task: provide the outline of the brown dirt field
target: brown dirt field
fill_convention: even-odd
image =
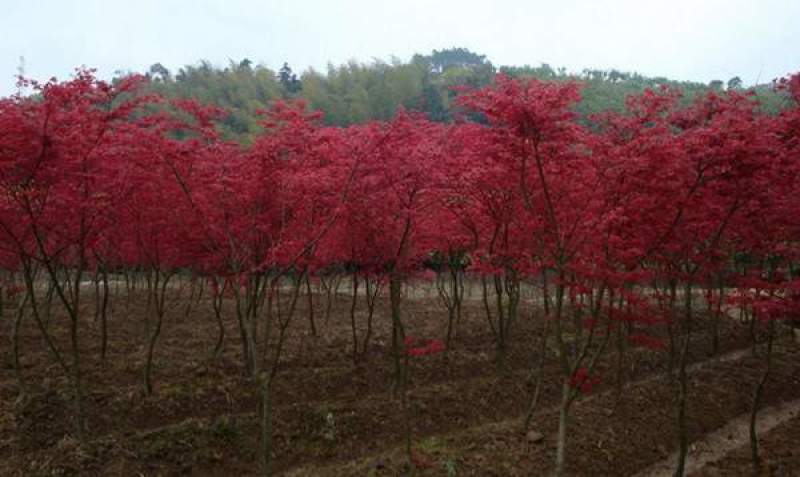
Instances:
[[[142,392],[144,297],[136,296],[126,311],[124,297],[116,297],[109,325],[109,354],[106,364],[99,361],[99,326],[93,322],[92,298],[87,297],[81,338],[88,395],[90,441],[82,448],[71,436],[71,393],[68,382],[42,345],[42,338],[29,317],[23,324],[21,347],[23,372],[29,392],[20,400],[7,347],[2,348],[0,383],[0,475],[257,475],[256,396],[241,367],[240,340],[228,302],[225,349],[219,361],[208,362],[217,331],[209,302],[203,302],[186,317],[183,302],[177,302],[166,318],[156,353],[155,394],[146,398]],[[301,299],[274,390],[274,471],[291,475],[401,475],[404,471],[400,408],[391,388],[388,305],[383,301],[377,305],[374,340],[365,362],[354,366],[350,357],[349,296],[339,296],[328,324],[323,322],[322,296],[314,296],[319,337],[309,337],[305,299]],[[541,331],[538,322],[522,314],[503,373],[494,364],[494,348],[479,300],[468,302],[458,335],[450,354],[418,357],[412,361],[410,390],[414,444],[421,475],[540,475],[549,472],[554,457],[558,372],[553,362],[546,367],[542,402],[533,424],[545,436],[542,443],[528,444],[520,424],[533,386],[528,378]],[[672,388],[666,383],[664,352],[631,347],[625,369],[628,383],[614,412],[614,352],[612,345],[597,368],[604,381],[574,405],[568,454],[570,475],[631,475],[666,457],[675,447]],[[694,440],[748,410],[752,387],[761,369],[761,360],[740,352],[725,360],[708,360],[710,347],[709,323],[699,319],[691,355],[692,362],[705,362],[691,370],[690,431]],[[776,353],[774,373],[765,395],[765,406],[800,397],[800,348],[783,339]],[[446,311],[435,299],[411,296],[403,304],[408,334],[426,338],[443,337]],[[722,325],[722,354],[748,347],[747,329],[733,320]],[[51,325],[60,348],[67,350],[66,319],[56,314]],[[10,320],[4,318],[3,335],[10,336]],[[786,460],[795,472],[800,472],[797,461]]]

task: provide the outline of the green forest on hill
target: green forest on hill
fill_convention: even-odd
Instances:
[[[492,82],[496,74],[545,80],[575,80],[583,83],[583,99],[577,108],[586,116],[606,110],[621,110],[627,96],[649,88],[668,86],[682,90],[687,101],[699,93],[714,89],[745,89],[739,77],[705,83],[673,80],[614,70],[586,69],[579,73],[568,72],[565,68],[554,68],[547,64],[536,66],[495,66],[487,57],[462,48],[448,48],[426,55],[416,54],[407,63],[394,57],[390,61],[374,60],[368,64],[354,61],[339,65],[329,64],[325,73],[309,69],[297,75],[286,62],[278,72],[246,59],[220,67],[205,61],[182,67],[175,73],[156,62],[144,73],[152,79],[151,87],[159,93],[172,98],[192,98],[224,108],[229,113],[219,126],[226,137],[246,142],[259,130],[257,110],[266,108],[275,100],[304,99],[311,109],[323,111],[325,124],[342,126],[377,119],[389,119],[400,108],[424,113],[433,120],[448,121],[454,117],[454,99],[461,89],[481,87]],[[777,111],[781,106],[782,97],[773,92],[771,84],[762,84],[750,88],[768,111]]]

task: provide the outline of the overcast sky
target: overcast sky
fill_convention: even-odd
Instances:
[[[745,84],[769,80],[800,69],[800,0],[485,0],[477,1],[463,0],[139,0],[127,2],[103,0],[0,0],[0,95],[12,93],[20,57],[24,57],[26,75],[38,79],[67,78],[78,65],[98,68],[100,76],[108,78],[117,70],[143,71],[156,61],[173,70],[205,58],[218,65],[247,58],[276,69],[286,60],[298,72],[310,66],[323,71],[328,62],[387,60],[393,55],[405,61],[415,54],[458,45],[486,55],[496,65],[537,65],[544,62],[578,72],[584,68],[611,68],[685,80],[709,81],[740,76]]]

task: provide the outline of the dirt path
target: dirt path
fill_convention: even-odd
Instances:
[[[729,453],[734,451],[743,446],[749,446],[749,424],[750,414],[746,413],[734,418],[721,428],[704,436],[700,439],[691,444],[686,466],[686,474],[690,475],[701,470],[710,463],[722,459]],[[757,421],[757,431],[760,436],[764,434],[780,424],[800,414],[800,398],[784,404],[763,409],[759,413]],[[673,453],[667,458],[640,472],[636,477],[673,477],[677,459],[677,453]]]

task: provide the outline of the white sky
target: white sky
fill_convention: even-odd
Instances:
[[[740,76],[745,84],[769,80],[800,69],[800,0],[437,0],[132,0],[0,0],[0,96],[13,92],[19,57],[24,55],[26,75],[38,79],[67,78],[78,65],[97,68],[101,77],[110,77],[115,70],[143,71],[157,61],[173,71],[184,65],[206,59],[219,66],[245,57],[276,69],[286,60],[297,73],[311,66],[324,72],[327,62],[387,60],[393,55],[407,61],[414,54],[458,45],[486,55],[496,65],[548,64],[577,72],[584,68],[613,68],[678,79],[704,81]]]

